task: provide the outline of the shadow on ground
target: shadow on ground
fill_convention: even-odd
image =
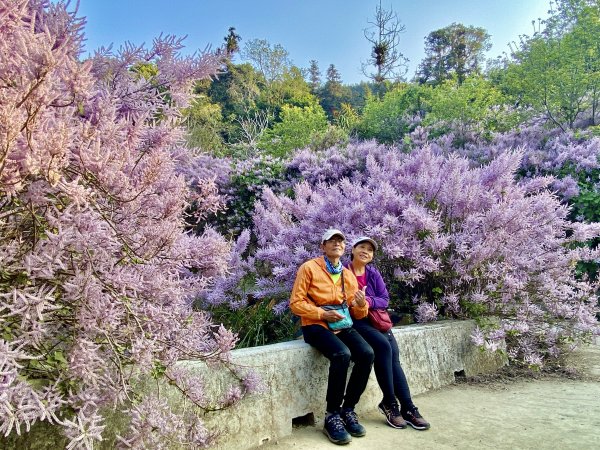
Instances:
[[[460,383],[417,396],[415,402],[424,416],[433,425],[429,431],[418,431],[411,429],[395,430],[385,424],[381,415],[375,412],[360,418],[367,429],[367,436],[355,439],[344,448],[388,450],[401,448],[430,449],[540,449],[583,450],[600,448],[600,341],[574,353],[567,361],[562,375],[543,375],[536,378],[510,377],[503,376],[496,379],[486,379],[475,382]],[[265,450],[314,450],[335,448],[322,433],[321,428],[308,426],[295,429],[292,436],[259,448]]]

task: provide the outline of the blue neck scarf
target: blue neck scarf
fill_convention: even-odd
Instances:
[[[342,272],[343,268],[341,261],[338,261],[338,263],[335,267],[329,260],[326,256],[324,256],[325,264],[326,262],[326,267],[327,271],[331,274],[339,274]]]

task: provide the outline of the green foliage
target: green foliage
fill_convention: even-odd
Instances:
[[[155,63],[149,62],[139,62],[131,66],[129,70],[137,74],[139,78],[143,78],[146,80],[151,81],[157,76],[159,72],[158,68]]]
[[[260,155],[251,161],[243,170],[238,168],[232,175],[228,189],[228,199],[226,210],[218,213],[210,223],[223,234],[238,236],[243,230],[252,228],[252,213],[254,209],[254,204],[263,191],[264,187],[269,187],[278,192],[281,181],[285,181],[285,166],[282,160],[265,155]]]
[[[233,310],[227,305],[220,306],[209,308],[214,323],[221,323],[227,328],[234,331],[238,334],[239,338],[236,348],[240,348],[251,347],[292,340],[297,330],[297,326],[290,312],[288,311],[279,315],[274,313],[273,308],[275,302],[271,301],[259,301],[248,306]]]
[[[242,115],[257,109],[257,101],[261,91],[265,89],[266,82],[263,76],[248,63],[238,65],[229,63],[227,66],[227,71],[219,76],[217,80],[212,81],[208,87],[197,87],[196,92],[199,93],[205,92],[213,103],[221,104],[222,114],[224,119],[232,122],[234,117]]]
[[[315,93],[321,84],[321,73],[316,60],[311,60],[307,73],[309,79],[309,83],[311,92]]]
[[[436,85],[441,83],[445,80],[455,77],[461,85],[469,75],[480,74],[485,52],[491,47],[490,36],[485,29],[471,26],[467,27],[461,24],[454,23],[446,27],[432,32],[425,38],[426,48],[425,47],[426,57],[420,64],[417,78],[420,83],[430,83]]]
[[[547,116],[549,120],[562,129],[575,128],[578,120],[588,115],[591,123],[595,125],[600,95],[600,5],[582,6],[585,2],[575,1],[571,3],[580,5],[576,8],[570,8],[568,14],[564,8],[551,18],[549,28],[543,33],[538,33],[532,38],[523,41],[519,49],[513,52],[513,60],[503,75],[501,87],[524,106],[530,106]],[[567,2],[559,2],[564,7]]]
[[[240,35],[235,32],[235,27],[230,27],[227,35],[224,39],[225,43],[225,50],[227,55],[231,56],[240,50],[239,43],[242,39]]]
[[[600,221],[600,169],[584,169],[576,167],[574,164],[566,163],[555,175],[559,178],[570,176],[576,180],[579,188],[579,194],[569,200],[570,211],[569,216],[572,221],[591,223]],[[597,280],[600,272],[600,261],[595,260],[577,262],[576,270],[579,277],[586,277],[592,280]],[[600,244],[600,239],[596,238],[585,244],[592,248],[597,248]],[[589,128],[581,135],[584,139],[596,136]],[[600,308],[600,292],[599,290],[598,305]],[[600,163],[600,153],[597,157]]]
[[[262,90],[258,99],[258,105],[260,108],[267,109],[274,112],[278,116],[283,105],[302,107],[314,105],[318,102],[317,98],[312,94],[310,86],[305,80],[301,71],[297,66],[293,66],[282,74],[280,79],[275,80],[268,85]]]
[[[188,134],[187,135],[187,142],[190,147],[197,147],[214,154],[220,153],[224,147],[222,133],[226,130],[221,111],[221,105],[210,102],[207,96],[203,95],[197,95],[189,107],[183,113],[186,120]]]
[[[349,142],[349,134],[344,128],[329,124],[325,130],[312,133],[309,145],[310,148],[315,151],[324,150],[336,146],[346,146]]]
[[[507,107],[505,98],[501,92],[488,81],[479,76],[473,76],[466,79],[463,83],[459,84],[457,79],[448,80],[432,90],[427,102],[429,111],[423,122],[437,130],[437,134],[443,134],[448,131],[454,132],[456,141],[455,145],[463,145],[470,133],[485,137],[489,132],[507,131],[520,122],[520,116]],[[432,135],[436,135],[435,131]]]
[[[272,45],[267,41],[263,39],[253,39],[246,43],[242,52],[242,56],[251,63],[256,70],[260,73],[268,83],[281,79],[283,75],[290,67],[289,53],[279,44]]]
[[[282,109],[284,105],[310,109],[318,104],[318,99],[313,94],[300,69],[294,66],[286,66],[278,76],[269,81],[256,69],[250,64],[237,64],[228,63],[226,72],[210,84],[198,84],[196,88],[197,101],[188,113],[194,120],[190,121],[190,143],[221,148],[228,147],[227,154],[237,153],[238,144],[258,140],[263,125],[259,126],[248,136],[248,127],[243,127],[251,122],[258,124],[258,117],[267,117],[283,122]],[[219,105],[220,111],[215,110],[214,105]],[[202,126],[208,129],[201,131]]]
[[[293,149],[306,147],[311,142],[312,136],[316,133],[324,132],[327,128],[328,124],[326,115],[322,108],[317,105],[313,105],[302,107],[283,105],[281,111],[280,117],[281,121],[273,125],[273,127],[264,133],[259,144],[259,148],[266,150],[270,155],[283,157],[289,154]]]
[[[572,176],[578,179],[579,195],[570,200],[571,208],[571,215],[574,219],[589,222],[600,222],[600,191],[598,188],[600,185],[600,169],[595,169],[586,172],[582,171],[578,172],[574,171],[570,171]],[[584,274],[588,277],[593,280],[597,279],[600,268],[597,261],[586,261],[582,262],[578,262],[577,270],[580,275]],[[594,248],[600,245],[600,239],[596,239],[589,244]]]
[[[352,98],[352,90],[342,84],[340,73],[332,63],[327,70],[327,80],[323,87],[317,92],[322,107],[325,111],[330,121],[337,119],[342,103],[348,103]]]
[[[341,105],[346,104],[352,107],[356,112],[360,113],[363,109],[366,103],[368,98],[372,96],[376,86],[380,86],[384,83],[382,83],[375,85],[372,83],[361,82],[361,83],[353,85],[347,86],[347,90],[348,94],[347,98],[345,102],[341,103]],[[343,114],[343,108],[344,107],[340,106],[340,113]]]
[[[339,114],[336,121],[339,127],[349,132],[353,130],[359,124],[360,118],[357,112],[353,109],[351,105],[346,103],[342,103]]]
[[[431,95],[431,87],[408,84],[404,84],[398,88],[386,93],[381,100],[373,96],[368,98],[364,108],[362,117],[355,127],[360,138],[369,139],[375,138],[382,143],[391,143],[401,141],[404,135],[412,131],[413,123],[413,117],[420,115],[424,112],[425,102]]]
[[[579,195],[572,200],[572,214],[583,218],[588,222],[600,222],[600,193],[597,187],[600,182],[599,177],[599,170],[597,169],[584,180],[579,179],[579,185],[580,191]]]

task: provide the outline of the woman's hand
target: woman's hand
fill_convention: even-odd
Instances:
[[[360,307],[364,307],[366,303],[366,286],[361,290],[357,291],[354,297],[353,304],[354,304]]]
[[[344,318],[344,316],[334,310],[324,310],[323,314],[322,315],[322,319],[326,321],[327,322],[336,322]]]

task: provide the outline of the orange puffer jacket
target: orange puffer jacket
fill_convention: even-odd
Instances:
[[[301,265],[297,273],[290,300],[290,308],[293,313],[300,317],[302,326],[317,324],[327,328],[327,323],[322,318],[324,310],[318,307],[319,305],[332,304],[341,304],[343,300],[341,277],[334,283],[326,268],[324,257],[319,257],[310,260]],[[351,316],[358,320],[366,317],[368,313],[368,302],[362,307],[353,305],[354,296],[358,289],[358,284],[354,275],[349,269],[343,268],[346,297],[347,302],[350,307]]]

